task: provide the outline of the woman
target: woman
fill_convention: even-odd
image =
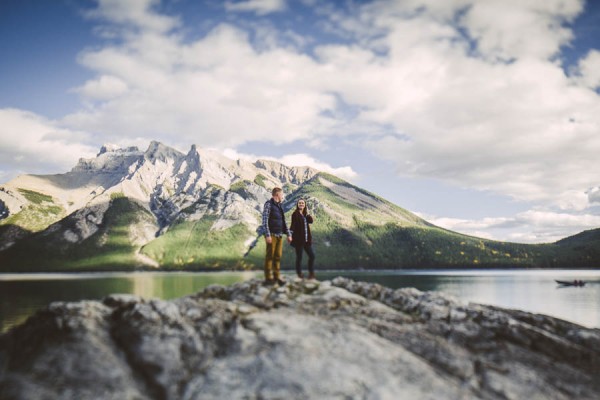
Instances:
[[[315,279],[314,268],[314,264],[315,256],[312,247],[312,240],[310,226],[313,222],[313,217],[309,215],[305,200],[300,198],[297,202],[297,206],[292,215],[292,219],[290,227],[290,231],[292,232],[292,240],[291,245],[296,249],[296,271],[299,278],[304,278],[301,267],[303,251],[307,253],[309,258],[308,265],[309,275],[309,279]]]

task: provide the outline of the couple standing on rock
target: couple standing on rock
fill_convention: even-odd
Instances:
[[[301,267],[302,256],[305,250],[309,257],[308,265],[309,273],[309,279],[315,279],[314,268],[315,255],[312,249],[312,239],[309,225],[313,223],[313,218],[308,212],[305,199],[297,200],[296,208],[292,215],[292,221],[289,230],[285,220],[285,214],[282,207],[283,193],[282,188],[273,188],[272,193],[272,198],[265,203],[262,218],[262,225],[266,243],[266,253],[264,271],[266,284],[275,284],[284,285],[285,281],[280,278],[280,263],[283,250],[283,234],[287,235],[287,241],[296,249],[296,270],[298,278],[304,278]]]

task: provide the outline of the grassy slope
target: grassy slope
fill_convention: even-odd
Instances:
[[[197,220],[178,220],[162,235],[144,246],[142,250],[142,254],[154,259],[165,269],[190,270],[248,269],[255,268],[262,262],[253,250],[248,257],[242,257],[248,247],[245,242],[256,236],[254,229],[250,229],[247,225],[240,223],[226,229],[218,230],[210,230],[219,217],[208,214]],[[211,210],[218,206],[214,202],[223,188],[212,185],[215,190],[182,211],[182,215],[194,214],[198,206],[206,206]],[[235,192],[246,200],[255,198],[248,189],[251,181],[240,181],[231,186],[230,191]]]
[[[542,244],[532,245],[486,240],[449,231],[432,225],[409,212],[327,173],[318,175],[338,185],[350,187],[379,201],[402,216],[402,220],[370,210],[366,210],[346,202],[314,178],[288,199],[293,205],[299,196],[307,198],[310,206],[312,199],[316,199],[327,207],[312,209],[316,220],[312,227],[318,264],[325,268],[405,268],[524,267],[568,267],[572,266],[595,267],[594,260],[600,260],[600,253],[592,249],[600,249],[600,239],[596,245],[576,246],[570,243],[559,246],[555,244]],[[283,265],[289,268],[293,265],[293,255],[289,251]],[[350,223],[348,216],[353,216]]]
[[[63,232],[75,224],[74,220],[68,217],[59,222],[60,229],[53,230],[54,226],[45,231],[35,233],[28,237],[23,239],[7,250],[0,253],[0,272],[52,271],[117,270],[132,270],[138,263],[134,255],[138,249],[130,243],[130,226],[145,220],[151,221],[155,218],[140,205],[126,198],[114,198],[111,202],[98,231],[80,243],[74,244],[64,241]]]
[[[32,232],[38,232],[46,228],[53,223],[54,223],[65,217],[65,212],[64,208],[57,204],[51,196],[29,190],[19,189],[19,191],[30,203],[17,213],[9,215],[8,217],[0,221],[0,227],[12,226],[16,226],[24,230]]]
[[[197,221],[180,221],[176,223],[163,235],[143,247],[142,253],[158,261],[161,266],[168,269],[220,269],[225,268],[246,269],[252,266],[252,258],[246,260],[242,256],[246,249],[244,243],[253,233],[243,223],[224,230],[209,230],[216,220],[216,216],[207,216]]]
[[[309,208],[311,205],[310,199],[313,198],[317,201],[326,204],[329,210],[329,214],[340,219],[340,223],[347,225],[352,224],[355,220],[362,221],[368,221],[375,224],[382,224],[390,222],[405,226],[429,226],[431,225],[414,214],[378,196],[327,173],[319,173],[291,195],[287,202],[293,206],[298,198],[304,197],[309,199]],[[371,199],[373,202],[378,204],[379,208],[375,209],[364,206],[362,207],[347,201],[322,183],[330,182],[341,188],[346,188],[359,194]]]
[[[5,244],[15,242],[24,238],[35,232],[42,231],[52,224],[65,217],[66,213],[63,207],[57,204],[51,196],[25,189],[18,189],[21,194],[29,201],[20,211],[5,218],[0,221],[0,249]]]

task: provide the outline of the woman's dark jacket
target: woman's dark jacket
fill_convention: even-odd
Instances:
[[[292,215],[290,230],[292,231],[292,240],[291,244],[296,247],[301,246],[305,244],[312,244],[312,238],[310,228],[310,224],[312,224],[313,220],[312,216],[308,215],[306,217],[306,229],[308,229],[308,240],[306,240],[306,234],[304,220],[303,216],[297,209]]]

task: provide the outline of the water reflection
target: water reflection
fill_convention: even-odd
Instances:
[[[377,283],[393,288],[412,287],[425,291],[438,290],[454,296],[461,300],[494,305],[550,315],[591,327],[600,327],[600,271],[419,271],[342,271],[328,272],[318,271],[319,280],[331,279],[340,275],[354,279]],[[87,299],[100,299],[111,293],[130,293],[146,298],[172,299],[196,292],[211,284],[226,285],[262,276],[261,272],[228,272],[224,273],[164,273],[60,274],[0,275],[0,333],[22,322],[40,308],[54,301],[77,301]],[[553,279],[563,279],[568,280],[579,279],[590,282],[583,287],[572,287],[560,288]]]
[[[4,332],[9,328],[23,322],[40,308],[54,301],[65,301],[98,300],[110,294],[117,293],[126,293],[133,294],[146,298],[172,299],[196,292],[211,284],[229,285],[233,283],[250,279],[258,275],[254,272],[226,273],[141,273],[119,274],[56,274],[0,275],[0,332]]]
[[[589,327],[600,327],[600,271],[586,270],[571,271],[567,270],[541,270],[523,271],[502,270],[496,271],[371,271],[345,272],[343,275],[353,279],[378,283],[391,288],[414,287],[423,291],[435,290],[449,294],[463,301],[495,305],[506,308],[517,309],[554,316]],[[588,282],[584,287],[564,287],[556,284],[555,279],[573,280],[575,278]],[[341,274],[336,272],[319,273],[320,279],[331,279]]]

